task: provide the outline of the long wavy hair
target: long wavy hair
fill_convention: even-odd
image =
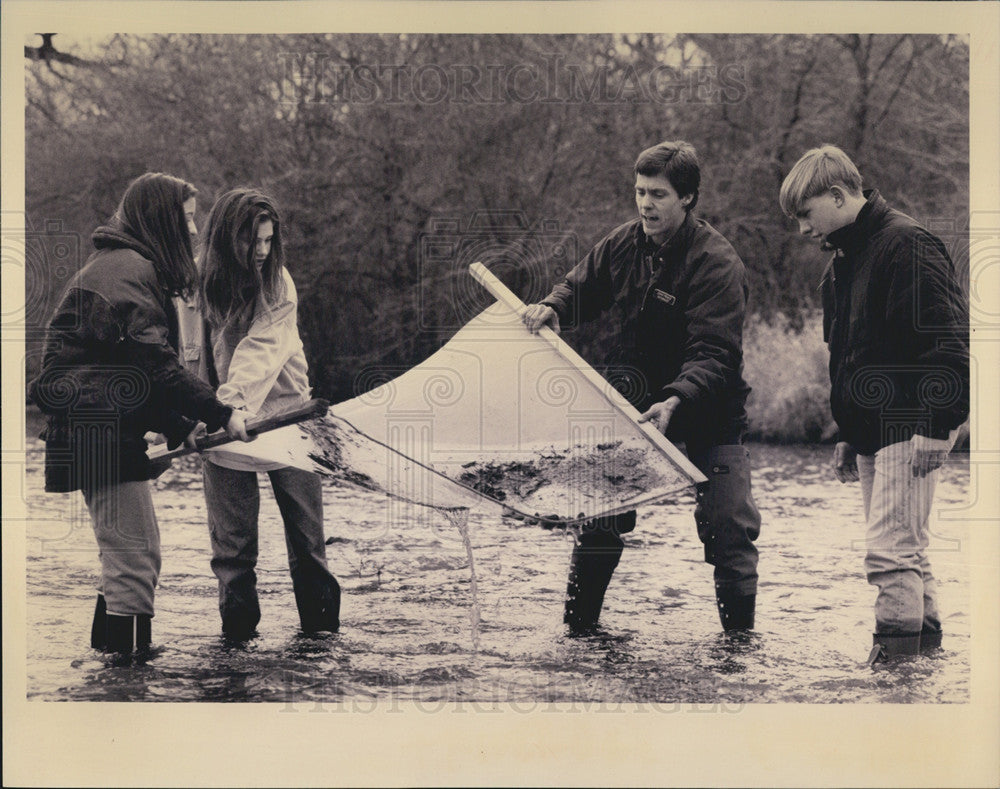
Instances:
[[[148,249],[152,257],[151,261],[164,288],[172,295],[191,296],[196,287],[198,274],[194,259],[191,237],[184,211],[184,202],[197,195],[197,189],[186,181],[164,173],[150,172],[137,178],[129,184],[109,224],[113,228],[135,239]]]
[[[284,262],[280,216],[273,199],[257,188],[236,188],[222,195],[211,208],[198,259],[201,272],[201,307],[206,318],[213,327],[247,327],[253,318],[258,300],[266,310],[275,306],[284,296],[285,288],[282,273]],[[255,262],[255,243],[260,225],[267,220],[273,224],[273,235],[269,255],[259,270]]]

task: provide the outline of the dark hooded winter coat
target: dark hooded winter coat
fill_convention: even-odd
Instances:
[[[29,385],[29,398],[49,417],[46,431],[45,490],[60,492],[149,479],[163,471],[147,459],[145,433],[164,433],[171,447],[180,444],[199,419],[212,432],[226,424],[233,410],[217,401],[211,387],[183,368],[178,356],[177,316],[171,296],[157,276],[151,253],[141,242],[112,227],[99,227],[92,236],[96,250],[71,280],[49,324],[40,375]]]

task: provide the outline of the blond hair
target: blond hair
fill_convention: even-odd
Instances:
[[[861,196],[862,177],[852,160],[839,148],[833,145],[825,144],[820,147],[809,150],[798,160],[784,180],[780,189],[779,202],[784,213],[793,218],[798,214],[803,203],[810,198],[825,192],[834,186],[842,186],[853,196]]]

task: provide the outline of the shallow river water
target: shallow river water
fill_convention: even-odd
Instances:
[[[82,497],[42,493],[39,444],[29,448],[27,479],[27,695],[30,700],[274,702],[352,707],[390,703],[503,705],[560,703],[611,704],[640,702],[726,704],[785,702],[833,703],[900,702],[960,703],[969,701],[970,645],[968,526],[960,518],[969,492],[969,460],[955,455],[944,468],[936,505],[930,556],[939,584],[945,635],[943,651],[896,665],[864,665],[871,642],[873,590],[863,579],[860,490],[837,483],[829,470],[830,447],[751,446],[755,496],[763,516],[757,627],[746,639],[723,637],[715,611],[711,574],[694,531],[692,495],[643,509],[607,596],[599,635],[570,638],[560,620],[572,535],[488,513],[471,512],[467,528],[476,577],[470,573],[469,551],[457,526],[440,513],[330,484],[324,485],[329,562],[343,589],[340,634],[306,637],[299,633],[278,508],[263,481],[258,574],[262,613],[258,638],[238,648],[220,639],[215,578],[211,573],[199,460],[184,458],[155,482],[154,496],[163,544],[163,566],[152,629],[157,653],[146,664],[117,669],[87,645],[99,561]]]

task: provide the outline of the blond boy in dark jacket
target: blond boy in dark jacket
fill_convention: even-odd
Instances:
[[[830,349],[831,407],[841,435],[834,454],[835,473],[841,482],[860,481],[866,521],[866,575],[878,589],[871,661],[939,648],[942,637],[935,582],[928,559],[929,519],[938,473],[969,414],[969,360],[968,313],[953,263],[941,241],[911,218],[889,207],[876,190],[862,191],[862,178],[853,162],[840,149],[829,145],[806,152],[785,178],[779,197],[783,211],[798,222],[800,232],[835,252],[822,279],[825,337]]]

